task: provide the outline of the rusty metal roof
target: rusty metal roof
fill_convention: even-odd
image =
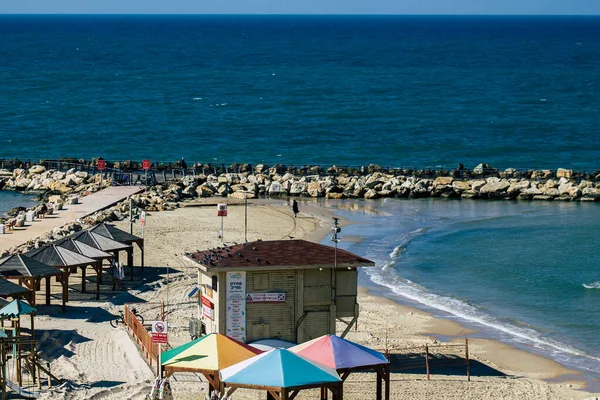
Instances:
[[[342,249],[337,249],[337,265],[336,261],[335,248],[303,240],[278,240],[274,241],[258,241],[230,246],[219,247],[215,249],[200,251],[187,256],[203,266],[208,270],[232,270],[255,269],[261,270],[286,269],[334,268],[334,264],[339,268],[363,266],[374,266],[374,262]]]

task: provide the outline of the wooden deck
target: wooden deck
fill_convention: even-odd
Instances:
[[[125,199],[131,195],[142,192],[144,190],[137,186],[116,186],[114,187],[109,187],[80,199],[78,205],[66,205],[63,210],[55,212],[55,214],[42,219],[36,219],[33,223],[26,222],[25,227],[17,228],[11,231],[7,231],[5,235],[0,235],[0,253],[10,248],[26,242],[67,223],[94,213],[107,208]]]

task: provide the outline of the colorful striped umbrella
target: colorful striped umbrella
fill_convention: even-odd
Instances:
[[[291,351],[302,356],[336,370],[357,368],[387,364],[388,361],[384,355],[376,351],[334,335],[325,335],[320,337],[290,348]]]
[[[235,364],[262,353],[262,351],[240,342],[222,334],[212,333],[178,347],[162,353],[161,360],[163,366],[168,370],[170,367],[179,371],[189,370],[190,371],[217,371]]]
[[[224,369],[220,371],[221,381],[225,382],[228,386],[282,388],[308,387],[312,386],[317,387],[325,384],[342,382],[335,370],[319,364],[293,353],[286,349],[274,349]]]

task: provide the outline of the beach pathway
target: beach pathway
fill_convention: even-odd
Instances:
[[[143,191],[143,189],[137,186],[117,186],[113,187],[109,187],[85,197],[79,198],[79,204],[73,205],[66,205],[64,209],[56,212],[52,215],[42,219],[36,219],[32,222],[26,222],[25,227],[17,228],[0,236],[0,253],[12,247],[17,246],[65,224],[109,207],[132,195]]]

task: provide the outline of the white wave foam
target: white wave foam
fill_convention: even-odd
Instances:
[[[202,97],[194,97],[193,100],[202,100]]]
[[[393,293],[425,305],[448,313],[462,319],[488,327],[506,334],[519,341],[531,344],[539,348],[600,361],[600,359],[589,355],[582,351],[565,344],[546,338],[541,337],[540,333],[532,329],[518,326],[501,321],[458,299],[434,294],[429,292],[423,287],[402,278],[392,272],[385,272],[384,269],[371,268],[366,270],[374,283],[390,289]]]
[[[426,228],[421,228],[408,233],[400,241],[400,242],[389,255],[390,260],[386,262],[382,269],[385,270],[395,265],[400,258],[406,251],[406,247],[413,239],[426,233],[428,229]]]
[[[587,289],[600,289],[600,281],[596,281],[588,284],[583,284],[582,286]]]

